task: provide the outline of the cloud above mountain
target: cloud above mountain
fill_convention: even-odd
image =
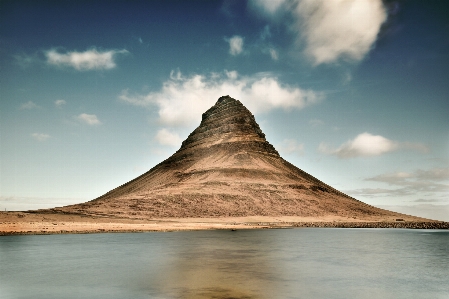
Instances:
[[[333,148],[323,142],[319,145],[318,150],[324,154],[333,155],[343,159],[347,158],[364,157],[377,156],[401,149],[412,149],[427,153],[428,149],[425,145],[419,143],[401,142],[391,140],[380,135],[373,135],[367,132],[358,135],[353,139],[348,141],[337,148]]]
[[[66,101],[61,99],[57,100],[54,102],[54,103],[56,107],[60,108],[65,105],[66,105]]]
[[[229,52],[231,55],[235,56],[240,54],[243,52],[243,48],[244,40],[241,36],[236,35],[228,39],[224,39],[228,42],[230,47]]]
[[[178,134],[170,131],[168,129],[164,128],[158,131],[155,137],[156,141],[160,144],[162,145],[175,146],[180,146],[182,142],[182,140]]]
[[[45,51],[46,61],[49,65],[60,67],[68,67],[73,68],[79,71],[102,70],[109,70],[115,68],[116,64],[115,60],[118,54],[123,54],[121,55],[130,53],[126,49],[120,50],[116,50],[100,51],[94,48],[93,49],[82,52],[73,51],[64,53],[60,53],[57,49],[53,49]]]
[[[94,125],[100,125],[101,123],[97,116],[93,114],[89,114],[83,113],[76,117],[79,122],[86,124],[93,126]]]
[[[27,101],[29,102],[23,103],[21,104],[19,108],[21,110],[30,110],[34,109],[39,108],[39,106],[33,102],[31,101]]]
[[[294,139],[285,139],[278,145],[276,145],[277,150],[282,154],[280,155],[285,155],[283,154],[289,155],[294,153],[298,155],[303,155],[304,153],[304,144],[296,142],[298,141]]]
[[[276,23],[283,23],[292,33],[294,37],[294,48],[302,52],[314,65],[334,63],[342,59],[353,61],[361,61],[374,45],[381,27],[387,19],[387,12],[381,0],[337,0],[333,1],[323,0],[278,0],[274,1],[262,0],[252,0],[249,5],[259,14]]]
[[[301,109],[309,105],[319,102],[323,97],[322,93],[281,83],[276,76],[270,73],[261,73],[250,76],[241,76],[235,71],[225,71],[221,73],[212,73],[208,75],[194,74],[185,77],[181,72],[172,72],[169,79],[164,82],[161,90],[152,92],[145,95],[137,94],[132,94],[127,90],[123,90],[119,97],[121,101],[137,106],[148,107],[157,107],[160,122],[167,125],[179,126],[185,124],[199,123],[202,113],[211,107],[220,96],[229,95],[236,99],[245,99],[244,105],[254,113],[262,113],[274,109]]]

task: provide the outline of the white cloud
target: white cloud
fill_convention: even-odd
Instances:
[[[74,51],[63,54],[59,53],[56,49],[52,49],[45,52],[47,59],[47,63],[53,65],[61,67],[72,67],[80,71],[111,69],[116,67],[115,58],[117,54],[125,54],[130,53],[126,50],[119,50],[99,51],[95,49],[88,50],[83,52],[78,52]]]
[[[278,108],[289,109],[301,109],[308,105],[316,103],[322,98],[322,94],[309,90],[303,90],[298,87],[282,84],[276,77],[269,73],[263,73],[250,76],[241,76],[235,71],[221,73],[213,73],[208,76],[196,74],[189,76],[184,76],[179,72],[172,72],[169,79],[163,83],[162,89],[157,92],[152,92],[146,95],[130,95],[128,90],[123,90],[118,99],[133,105],[147,107],[158,106],[160,121],[165,124],[176,125],[199,123],[202,114],[216,102],[218,98],[224,95],[228,95],[240,101],[255,114]]]
[[[337,0],[333,1],[323,0],[303,0],[298,4],[295,13],[300,20],[296,25],[296,29],[299,29],[301,35],[306,41],[305,53],[313,59],[315,64],[327,63],[335,61],[342,57],[347,57],[353,60],[359,61],[367,54],[376,40],[381,26],[387,17],[386,11],[381,0]]]
[[[429,151],[428,147],[420,143],[400,142],[391,140],[379,135],[373,135],[366,132],[361,134],[360,134],[353,139],[348,141],[337,148],[333,149],[323,142],[319,145],[318,150],[323,153],[331,155],[335,155],[340,158],[347,158],[362,157],[377,156],[398,150],[416,150],[420,152],[425,153]]]
[[[182,140],[178,134],[176,133],[170,132],[168,129],[164,128],[160,130],[156,133],[155,139],[162,145],[177,146],[181,146]]]
[[[260,12],[267,16],[271,17],[272,16],[278,12],[282,7],[286,5],[289,1],[285,0],[250,0],[250,4],[256,8],[256,9],[260,9]]]
[[[21,104],[20,109],[23,110],[29,110],[37,108],[39,108],[39,106],[34,103],[35,102],[29,101],[26,103]]]
[[[51,136],[47,134],[41,133],[34,133],[30,135],[36,140],[39,141],[44,141],[48,140]]]
[[[236,80],[237,79],[239,75],[237,71],[229,71],[225,70],[225,73],[228,78],[228,79],[232,80]],[[220,74],[216,74],[216,78],[218,79],[220,78]]]
[[[278,60],[279,56],[278,57],[278,53],[275,49],[271,48],[269,50],[270,55],[273,60]]]
[[[292,139],[285,139],[280,145],[276,147],[282,154],[289,154],[296,153],[300,155],[303,155],[304,153],[304,145],[302,144],[298,144],[298,142],[296,140]]]
[[[77,118],[79,121],[89,125],[98,125],[102,123],[98,120],[98,119],[96,115],[92,114],[89,114],[83,113],[79,115],[78,114]]]
[[[298,0],[286,1],[255,0],[251,2],[263,16],[276,17],[280,11],[287,16],[283,18],[288,26],[295,35],[295,43],[298,49],[302,49],[315,66],[324,63],[333,63],[342,58],[359,61],[369,52],[376,40],[381,26],[387,20],[387,12],[381,0]],[[289,21],[293,17],[293,22]]]
[[[229,48],[229,53],[234,56],[241,54],[243,51],[243,46],[244,42],[243,38],[237,35],[236,35],[228,39],[225,40],[229,42],[230,50]]]
[[[66,101],[61,99],[60,100],[56,100],[54,103],[56,107],[60,107],[66,104]]]
[[[336,149],[332,149],[328,147],[324,142],[319,145],[319,151],[324,153],[338,156],[340,158],[349,158],[362,156],[376,156],[381,155],[385,153],[397,150],[399,147],[398,143],[379,135],[373,135],[369,133],[365,132],[366,133],[359,134],[356,138],[345,143]]]

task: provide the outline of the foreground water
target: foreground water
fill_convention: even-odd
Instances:
[[[0,298],[100,298],[115,299],[134,298],[346,298],[449,298],[449,231],[389,229],[313,229],[214,231],[204,231],[161,233],[24,236],[14,236],[0,237]]]

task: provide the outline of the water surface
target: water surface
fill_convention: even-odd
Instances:
[[[0,237],[0,298],[46,298],[105,298],[109,299],[138,298],[336,298],[449,298],[449,231],[390,229],[334,229],[305,228],[277,230],[201,231],[185,232],[69,235],[21,236]]]

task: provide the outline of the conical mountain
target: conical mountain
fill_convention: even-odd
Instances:
[[[270,143],[266,139],[250,111],[239,101],[224,95],[208,110],[203,114],[200,126],[191,133],[176,153],[144,174],[87,203],[53,209],[54,211],[92,215],[106,215],[136,218],[244,216],[260,215],[267,216],[336,216],[365,218],[369,216],[394,216],[398,214],[365,204],[342,193],[284,160]]]

